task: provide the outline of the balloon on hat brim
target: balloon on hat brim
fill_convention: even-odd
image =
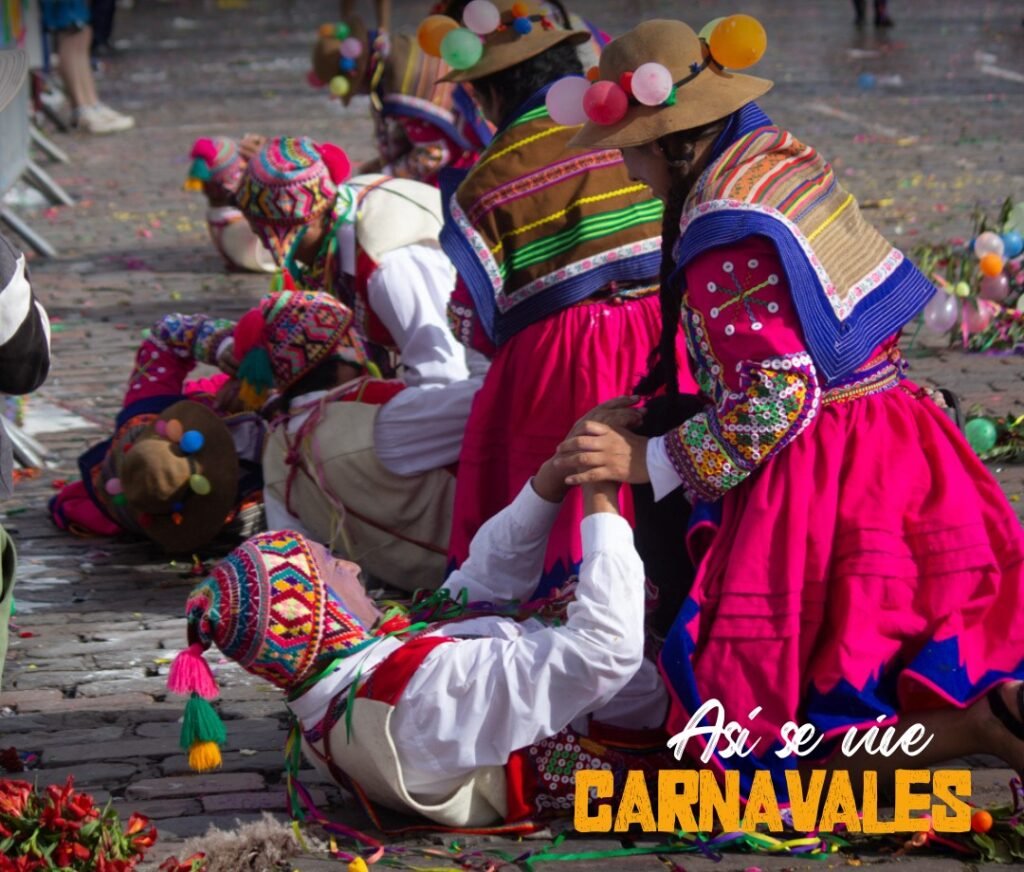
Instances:
[[[630,81],[631,92],[638,102],[644,105],[651,106],[661,105],[670,97],[674,84],[672,75],[668,69],[660,63],[648,62],[641,65],[634,71]]]
[[[555,123],[567,126],[576,126],[584,124],[587,120],[587,115],[584,109],[584,97],[590,87],[590,83],[586,78],[578,76],[569,76],[556,81],[548,91],[545,100],[547,109],[550,116]]]
[[[348,37],[341,43],[340,52],[342,57],[354,60],[361,55],[363,48],[361,41],[353,37]]]
[[[338,75],[331,79],[329,86],[330,93],[334,96],[341,98],[346,96],[351,89],[351,85],[348,79],[342,75]]]
[[[724,17],[717,17],[708,22],[698,33],[698,37],[706,42],[709,40],[711,34],[718,25],[720,23],[724,20]]]
[[[449,16],[436,14],[429,16],[421,22],[417,31],[417,41],[421,48],[426,54],[437,58],[441,58],[441,45],[446,35],[459,27],[458,22]]]
[[[619,83],[603,80],[594,83],[585,93],[583,99],[583,108],[589,120],[597,124],[605,126],[615,124],[625,116],[628,108],[628,97]]]
[[[451,67],[456,70],[464,70],[472,67],[479,62],[483,54],[483,44],[479,36],[466,28],[456,28],[448,32],[441,41],[441,58]]]
[[[1004,256],[1008,259],[1014,259],[1024,251],[1024,238],[1021,233],[1016,230],[1008,230],[1002,234],[1002,238],[1004,245]]]
[[[485,35],[494,31],[498,28],[501,22],[501,14],[496,5],[488,0],[472,0],[465,7],[462,20],[466,28],[479,35]]]
[[[758,20],[749,15],[738,14],[725,17],[712,30],[708,39],[708,45],[713,59],[722,67],[733,70],[745,69],[757,63],[764,55],[767,45],[766,32]]]
[[[982,258],[987,254],[993,253],[1002,258],[1005,251],[1005,244],[1001,236],[991,231],[986,231],[979,234],[974,241],[973,246],[973,250],[978,259]]]

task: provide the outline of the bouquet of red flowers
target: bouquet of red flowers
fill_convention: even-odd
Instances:
[[[49,872],[53,870],[66,870],[98,872],[127,872],[134,869],[157,838],[156,830],[143,815],[132,814],[126,826],[121,823],[117,812],[110,803],[102,809],[96,806],[90,795],[73,791],[73,780],[70,776],[63,786],[51,785],[41,792],[25,781],[0,779],[0,872]]]

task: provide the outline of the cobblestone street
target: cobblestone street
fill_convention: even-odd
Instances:
[[[45,131],[71,156],[71,164],[47,164],[47,170],[77,201],[75,206],[16,210],[60,252],[58,260],[31,260],[33,286],[53,320],[53,365],[48,383],[28,399],[29,421],[52,456],[49,469],[20,483],[0,511],[19,552],[17,607],[0,704],[0,746],[39,754],[39,768],[26,776],[50,785],[73,773],[77,786],[153,818],[161,834],[152,858],[179,851],[178,840],[272,811],[286,817],[282,771],[286,709],[276,691],[223,660],[216,668],[228,741],[221,771],[192,776],[177,742],[182,703],[164,689],[169,661],[185,643],[183,603],[194,582],[189,564],[171,564],[153,546],[133,541],[75,538],[54,528],[45,509],[57,481],[77,478],[76,457],[109,434],[142,331],[170,310],[238,317],[268,289],[267,277],[227,273],[207,237],[202,196],[182,191],[189,147],[197,135],[305,134],[345,146],[355,163],[372,157],[372,133],[365,102],[344,109],[304,83],[315,27],[338,14],[334,0],[137,0],[134,10],[120,10],[116,34],[122,48],[99,81],[105,101],[137,117],[137,129],[105,139]],[[769,115],[830,158],[873,222],[900,247],[970,235],[975,206],[994,212],[1007,196],[1024,201],[1024,4],[1010,0],[891,2],[896,27],[886,32],[855,28],[849,1],[746,0],[741,10],[759,17],[769,33],[768,54],[754,72],[778,83],[761,103]],[[1020,357],[974,356],[908,335],[905,345],[914,381],[953,389],[968,407],[978,403],[994,415],[1024,415],[1024,366]],[[617,35],[642,17],[684,17],[696,25],[739,9],[713,0],[609,2],[574,0],[572,7]],[[844,856],[821,862],[731,855],[720,864],[678,857],[679,869],[815,869],[846,865]],[[317,802],[330,816],[369,831],[371,826],[353,802],[310,771],[304,774]],[[1005,801],[1010,773],[973,759],[976,803]],[[662,860],[647,856],[565,865],[567,869],[665,870]],[[1024,464],[992,469],[1023,518]],[[398,27],[412,31],[426,10],[427,0],[395,0]],[[902,858],[901,867],[924,870],[964,868],[949,857]],[[616,848],[619,841],[571,838],[559,849],[572,852]],[[344,868],[344,864],[311,858],[293,864],[300,870]],[[413,866],[447,869],[439,859],[416,858]],[[871,90],[857,85],[864,71],[876,76]],[[525,852],[519,841],[506,847],[512,854]]]

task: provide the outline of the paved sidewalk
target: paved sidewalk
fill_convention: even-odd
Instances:
[[[77,454],[109,433],[141,331],[169,310],[238,316],[268,289],[267,278],[226,273],[206,237],[202,197],[181,191],[189,145],[200,134],[303,133],[344,143],[357,161],[371,157],[371,127],[361,104],[344,111],[304,85],[308,49],[318,24],[334,16],[334,2],[258,0],[247,2],[150,2],[120,14],[117,34],[131,42],[100,81],[105,101],[138,117],[138,130],[104,140],[56,135],[74,160],[48,169],[79,201],[75,208],[42,209],[28,217],[62,252],[57,262],[32,262],[33,283],[55,322],[52,378],[28,403],[55,464],[37,479],[24,481],[1,511],[19,549],[18,611],[0,704],[0,746],[41,753],[41,768],[30,775],[46,785],[73,774],[82,788],[154,817],[161,833],[160,854],[173,849],[175,839],[284,809],[281,771],[286,726],[279,694],[228,663],[217,666],[229,739],[222,770],[206,776],[190,775],[176,739],[182,706],[163,689],[169,660],[185,643],[181,611],[194,579],[144,543],[73,538],[51,527],[44,508],[58,480],[75,478]],[[853,29],[851,4],[749,1],[744,9],[762,18],[770,36],[769,56],[755,72],[778,80],[764,104],[767,111],[834,160],[848,186],[869,205],[868,216],[903,246],[970,233],[970,214],[976,203],[992,209],[1008,194],[1024,199],[1024,166],[1019,141],[1023,123],[1020,3],[892,2],[897,27],[885,35]],[[1024,369],[1019,358],[968,356],[953,349],[909,348],[914,379],[946,386],[997,414],[1024,414]],[[628,15],[678,14],[669,0],[605,3],[580,1],[573,6],[615,32],[629,25]],[[337,817],[363,829],[368,824],[335,787],[314,780],[314,794]],[[822,869],[822,862],[729,857],[717,869]],[[1001,799],[1008,774],[975,761],[979,797]],[[1024,465],[993,470],[1020,512],[1024,512]],[[568,867],[610,870],[665,869],[653,856]],[[427,0],[399,0],[396,20],[415,25]],[[720,3],[686,3],[698,25],[723,12]],[[907,869],[953,869],[955,859],[900,860]],[[619,843],[609,840],[569,840],[563,850],[612,849]],[[856,82],[863,71],[889,83],[864,91]],[[310,858],[295,864],[304,871],[339,867]],[[709,861],[678,860],[688,870],[711,868]]]

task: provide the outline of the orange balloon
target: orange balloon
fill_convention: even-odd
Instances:
[[[528,17],[530,13],[529,8],[526,3],[518,2],[513,4],[510,10],[513,16],[518,18],[523,17]]]
[[[726,17],[710,33],[709,46],[711,54],[717,63],[726,68],[736,70],[744,69],[758,62],[765,53],[767,42],[766,32],[760,22],[748,15],[739,14]]]
[[[336,25],[327,23],[321,25],[318,31],[319,36],[323,38],[333,38],[335,35]]]
[[[977,833],[985,833],[991,830],[994,822],[991,813],[985,810],[978,810],[972,815],[971,822],[971,829]]]
[[[446,35],[459,26],[457,20],[445,15],[436,14],[427,17],[420,25],[417,32],[417,40],[422,50],[427,54],[434,57],[441,57],[441,43]]]
[[[993,252],[984,255],[980,260],[980,267],[981,271],[985,276],[992,277],[999,275],[1003,270],[1004,265],[1001,257]]]

